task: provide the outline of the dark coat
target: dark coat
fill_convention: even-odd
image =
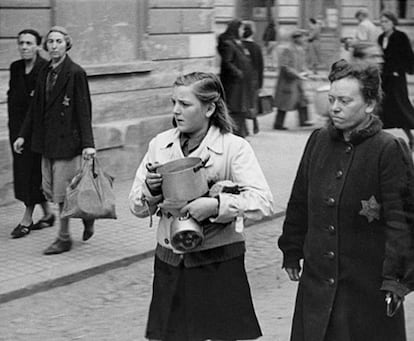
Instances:
[[[89,88],[86,74],[84,70],[67,56],[66,56],[47,104],[45,98],[45,89],[48,67],[45,67],[41,70],[36,87],[32,106],[20,132],[20,136],[25,138],[31,134],[32,150],[36,152],[41,153],[44,157],[54,159],[68,159],[81,154],[83,148],[94,147],[94,143],[91,120],[91,102]]]
[[[279,62],[280,66],[280,71],[275,91],[274,104],[279,110],[286,111],[296,110],[307,105],[307,100],[304,91],[302,81],[299,76],[300,72],[305,71],[305,67],[306,55],[304,49],[301,47],[296,46],[292,42],[285,48],[284,48],[281,54]]]
[[[299,259],[305,259],[298,290],[292,329],[291,341],[401,341],[405,340],[404,313],[401,308],[394,317],[387,317],[384,290],[393,291],[403,296],[413,289],[412,274],[414,263],[412,258],[413,242],[413,221],[406,218],[412,212],[413,195],[412,190],[413,166],[404,142],[381,130],[381,122],[374,118],[369,127],[351,136],[351,142],[345,142],[339,132],[332,126],[315,131],[310,137],[300,164],[287,209],[282,235],[279,240],[279,246],[284,253],[283,267],[299,268]]]
[[[8,94],[8,118],[9,136],[13,159],[13,170],[14,190],[16,199],[20,200],[27,205],[31,205],[45,201],[41,188],[41,155],[31,151],[30,144],[30,140],[21,154],[14,153],[12,145],[18,136],[28,110],[30,102],[32,99],[37,78],[42,67],[47,64],[47,61],[38,55],[32,70],[29,74],[25,75],[25,60],[19,60],[12,63],[10,67],[10,77]]]
[[[390,35],[388,45],[383,51],[384,63],[382,73],[382,84],[384,95],[380,116],[384,124],[384,128],[403,128],[414,129],[414,109],[409,99],[407,87],[406,73],[412,73],[414,66],[414,56],[408,36],[404,33],[395,29],[394,32]],[[383,32],[378,39],[378,44],[382,46],[385,35]]]
[[[218,40],[218,44],[217,48],[221,58],[220,78],[223,85],[226,97],[226,103],[230,112],[235,113],[245,113],[251,104],[248,94],[249,92],[249,80],[251,69],[249,57],[245,53],[243,47],[234,40],[221,35]]]

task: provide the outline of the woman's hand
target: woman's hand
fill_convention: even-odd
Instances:
[[[156,173],[157,168],[161,166],[162,165],[157,162],[153,163],[148,163],[146,166],[148,172],[146,177],[145,182],[148,188],[153,195],[157,195],[162,193],[161,187],[162,181],[162,175],[158,173]]]
[[[299,281],[300,277],[300,269],[298,268],[285,268],[285,270],[287,273],[291,281]]]
[[[201,197],[192,201],[181,209],[180,213],[184,215],[188,212],[190,215],[192,217],[199,222],[211,217],[218,215],[219,209],[219,204],[218,199],[209,197]]]
[[[18,154],[21,154],[23,151],[24,139],[23,137],[19,137],[14,141],[13,146],[14,151]]]

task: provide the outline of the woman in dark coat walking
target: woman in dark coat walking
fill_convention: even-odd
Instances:
[[[384,97],[380,114],[384,125],[383,129],[392,128],[402,128],[407,136],[410,147],[413,151],[414,145],[414,137],[411,131],[414,127],[414,109],[409,99],[407,87],[406,73],[414,73],[414,56],[408,36],[403,32],[396,29],[398,22],[397,18],[391,11],[383,11],[381,15],[381,26],[384,32],[378,37],[378,42],[382,49],[384,62],[382,73],[382,77]]]
[[[279,246],[284,253],[283,265],[291,280],[299,282],[291,337],[291,341],[406,341],[403,301],[404,296],[414,289],[413,228],[414,173],[412,161],[405,142],[381,130],[381,122],[375,114],[375,109],[380,100],[380,80],[378,67],[373,64],[348,64],[344,59],[333,64],[329,79],[332,85],[329,92],[330,112],[330,122],[327,127],[315,130],[308,141],[297,174],[288,206]],[[301,274],[300,260],[304,260]],[[386,298],[390,301],[387,308]]]
[[[240,29],[243,23],[238,19],[234,19],[229,23],[225,32],[218,37],[218,44],[217,48],[221,58],[220,78],[224,88],[226,97],[226,103],[228,107],[230,116],[235,124],[234,133],[242,137],[247,136],[247,131],[245,119],[246,112],[251,106],[251,100],[249,97],[249,79],[251,71],[250,61],[248,57],[248,51],[245,50],[240,39]]]
[[[258,95],[262,88],[263,84],[263,80],[264,64],[262,50],[259,44],[256,43],[253,39],[253,33],[254,35],[252,24],[246,22],[243,27],[243,38],[242,42],[244,47],[248,50],[250,58],[251,67],[250,88],[250,94],[252,107],[255,113],[259,112],[258,111]],[[259,133],[259,127],[257,117],[253,117],[253,130],[254,134]]]
[[[10,67],[10,77],[8,95],[8,115],[9,137],[11,146],[17,137],[24,120],[30,104],[38,75],[41,68],[47,64],[47,61],[38,54],[39,46],[41,42],[41,37],[37,31],[30,29],[26,29],[19,32],[17,40],[19,53],[22,59],[13,62]],[[19,238],[29,234],[32,229],[39,229],[45,227],[52,226],[54,222],[54,216],[51,212],[48,204],[42,192],[41,185],[41,155],[31,151],[29,143],[22,154],[18,154],[14,152],[12,146],[14,191],[16,198],[24,203],[25,207],[25,211],[21,221],[14,229],[11,234],[13,238]],[[36,204],[41,204],[45,216],[37,223],[33,224],[32,216]]]

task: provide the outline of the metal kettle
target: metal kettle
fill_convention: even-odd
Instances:
[[[171,243],[173,247],[177,250],[185,252],[193,249],[198,246],[202,243],[204,239],[204,235],[201,227],[194,218],[193,218],[188,214],[185,216],[175,217],[171,224]]]

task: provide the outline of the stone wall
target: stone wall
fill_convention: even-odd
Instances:
[[[50,0],[0,0],[0,20],[4,14],[3,7],[7,7],[8,21],[7,36],[3,36],[5,21],[0,22],[0,205],[13,201],[10,148],[8,139],[6,94],[8,86],[8,65],[18,57],[15,36],[21,29],[31,25],[44,34],[51,25],[55,24],[67,27],[74,40],[74,45],[69,54],[73,60],[83,66],[87,71],[92,98],[94,135],[99,157],[106,170],[118,179],[128,179],[132,178],[151,138],[159,132],[171,127],[171,85],[179,74],[194,71],[215,71],[215,63],[214,0],[116,0],[104,1],[111,8],[99,8],[99,0],[88,0],[77,2],[66,0],[54,0],[55,8],[50,7]],[[40,17],[32,18],[33,13],[43,16],[43,22]],[[23,19],[31,17],[28,22]]]

